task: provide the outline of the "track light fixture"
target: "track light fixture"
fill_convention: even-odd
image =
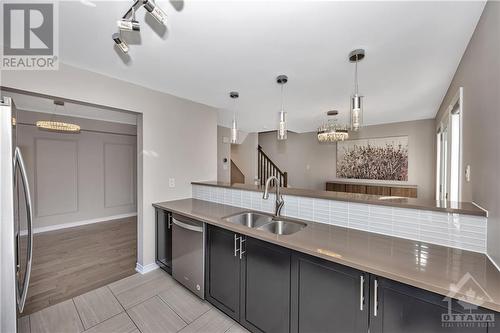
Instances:
[[[165,12],[151,0],[135,0],[131,7],[127,11],[120,20],[117,21],[117,25],[120,31],[122,30],[127,31],[140,31],[140,26],[139,22],[135,18],[135,11],[142,6],[160,23],[164,25],[166,24],[167,17]],[[128,46],[119,33],[113,33],[112,38],[119,47],[124,53],[128,53]]]
[[[123,53],[127,54],[129,49],[128,45],[126,43],[121,37],[120,33],[114,33],[112,36],[112,38],[117,45]]]
[[[161,24],[165,24],[166,22],[167,17],[164,11],[151,0],[143,0],[143,4],[145,9]]]
[[[117,21],[117,25],[120,30],[131,31],[140,31],[140,25],[138,21],[136,20],[135,15],[135,9],[132,5],[131,9],[132,11],[132,16],[129,20],[125,17],[124,17],[120,20]]]

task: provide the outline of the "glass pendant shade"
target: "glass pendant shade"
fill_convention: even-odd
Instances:
[[[351,104],[350,125],[350,129],[353,131],[358,131],[362,125],[363,121],[363,111],[362,96],[357,95],[359,94],[354,94],[351,98]]]
[[[280,140],[285,140],[287,139],[287,135],[286,116],[286,112],[282,111],[280,112],[279,113],[279,123],[277,133],[277,139]]]
[[[230,143],[235,144],[238,142],[238,131],[237,126],[236,119],[233,119],[232,124],[231,130]]]

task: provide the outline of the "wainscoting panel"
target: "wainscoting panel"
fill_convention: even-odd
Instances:
[[[36,216],[38,217],[65,214],[78,211],[78,144],[75,140],[63,139],[47,139],[37,138],[35,141],[35,168]],[[36,175],[44,175],[40,178]]]
[[[104,178],[105,206],[106,208],[119,206],[130,205],[134,203],[134,195],[135,191],[134,186],[134,165],[135,161],[134,157],[135,151],[134,146],[130,144],[104,143]]]

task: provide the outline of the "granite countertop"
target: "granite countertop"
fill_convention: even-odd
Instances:
[[[356,181],[340,179],[336,180],[332,180],[326,181],[326,183],[345,184],[354,185],[375,186],[391,187],[406,188],[419,188],[417,187],[419,186],[410,184],[394,183],[390,183],[384,182],[386,183],[378,182],[372,182]]]
[[[487,217],[487,212],[470,202],[458,202],[431,200],[412,198],[393,197],[353,193],[313,190],[287,187],[282,189],[282,194],[315,198],[361,203],[407,208],[428,210],[444,212],[466,214]],[[220,187],[238,189],[252,191],[264,192],[264,186],[260,185],[236,184],[231,184],[223,182],[213,181],[208,181],[204,182],[192,182],[193,185],[198,185]]]
[[[247,209],[194,199],[184,199],[152,204],[156,207],[203,221],[207,223],[285,247],[397,281],[446,296],[451,293],[453,298],[466,297],[467,301],[495,311],[500,311],[500,273],[486,255],[478,253],[442,246],[330,225],[306,221],[307,227],[292,235],[277,235],[224,221],[223,217],[249,210]],[[479,286],[468,282],[466,290],[454,291],[454,285],[458,284],[467,274],[471,275]],[[470,286],[477,294],[465,296]],[[483,290],[488,294],[484,297]]]

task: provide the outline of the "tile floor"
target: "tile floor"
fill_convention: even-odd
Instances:
[[[19,319],[19,333],[28,333],[125,333],[192,332],[215,333],[243,333],[247,331],[238,324],[208,303],[201,300],[174,280],[166,273],[158,269],[145,275],[136,274],[34,313]]]

